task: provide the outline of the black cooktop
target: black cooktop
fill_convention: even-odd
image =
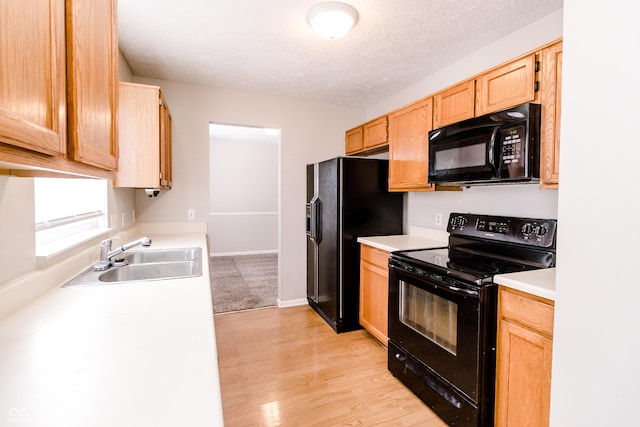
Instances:
[[[413,271],[419,274],[430,274],[436,278],[440,275],[478,284],[490,283],[495,275],[555,266],[555,236],[556,220],[505,217],[471,214],[451,213],[447,230],[450,234],[448,248],[406,250],[391,252],[390,262],[408,271]]]
[[[463,280],[479,284],[492,281],[494,275],[528,270],[543,267],[533,264],[528,264],[514,260],[503,259],[458,251],[454,248],[439,248],[435,249],[427,249],[400,251],[391,253],[393,259],[410,265],[417,271],[421,270],[429,270]]]

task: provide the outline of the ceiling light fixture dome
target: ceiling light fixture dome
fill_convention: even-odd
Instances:
[[[347,4],[338,2],[331,2],[327,3],[322,3],[314,7],[308,11],[307,20],[309,24],[319,36],[329,40],[339,39],[343,37],[348,33],[358,20],[358,13],[353,7]]]

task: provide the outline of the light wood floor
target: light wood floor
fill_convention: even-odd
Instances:
[[[445,423],[387,371],[387,350],[363,330],[337,334],[308,306],[286,308],[270,308],[215,315],[221,387],[225,426],[399,426],[446,427]]]

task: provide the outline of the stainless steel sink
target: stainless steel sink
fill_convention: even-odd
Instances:
[[[201,255],[201,248],[179,248],[177,249],[162,249],[146,250],[125,252],[121,258],[125,260],[130,264],[152,263],[186,261],[200,261]]]
[[[148,280],[158,280],[200,276],[202,273],[201,263],[198,261],[175,261],[171,262],[160,262],[133,264],[121,267],[113,267],[97,277],[100,282],[122,282]]]
[[[123,266],[112,266],[104,271],[96,271],[89,269],[63,285],[62,287],[102,285],[130,282],[153,281],[194,277],[202,275],[202,248],[177,248],[175,249],[162,249],[131,251],[123,254],[119,259],[123,259],[129,264],[115,263]]]

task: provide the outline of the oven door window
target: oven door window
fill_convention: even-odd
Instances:
[[[399,320],[405,325],[453,355],[457,355],[457,333],[458,305],[454,302],[404,282],[400,280],[400,312]]]

